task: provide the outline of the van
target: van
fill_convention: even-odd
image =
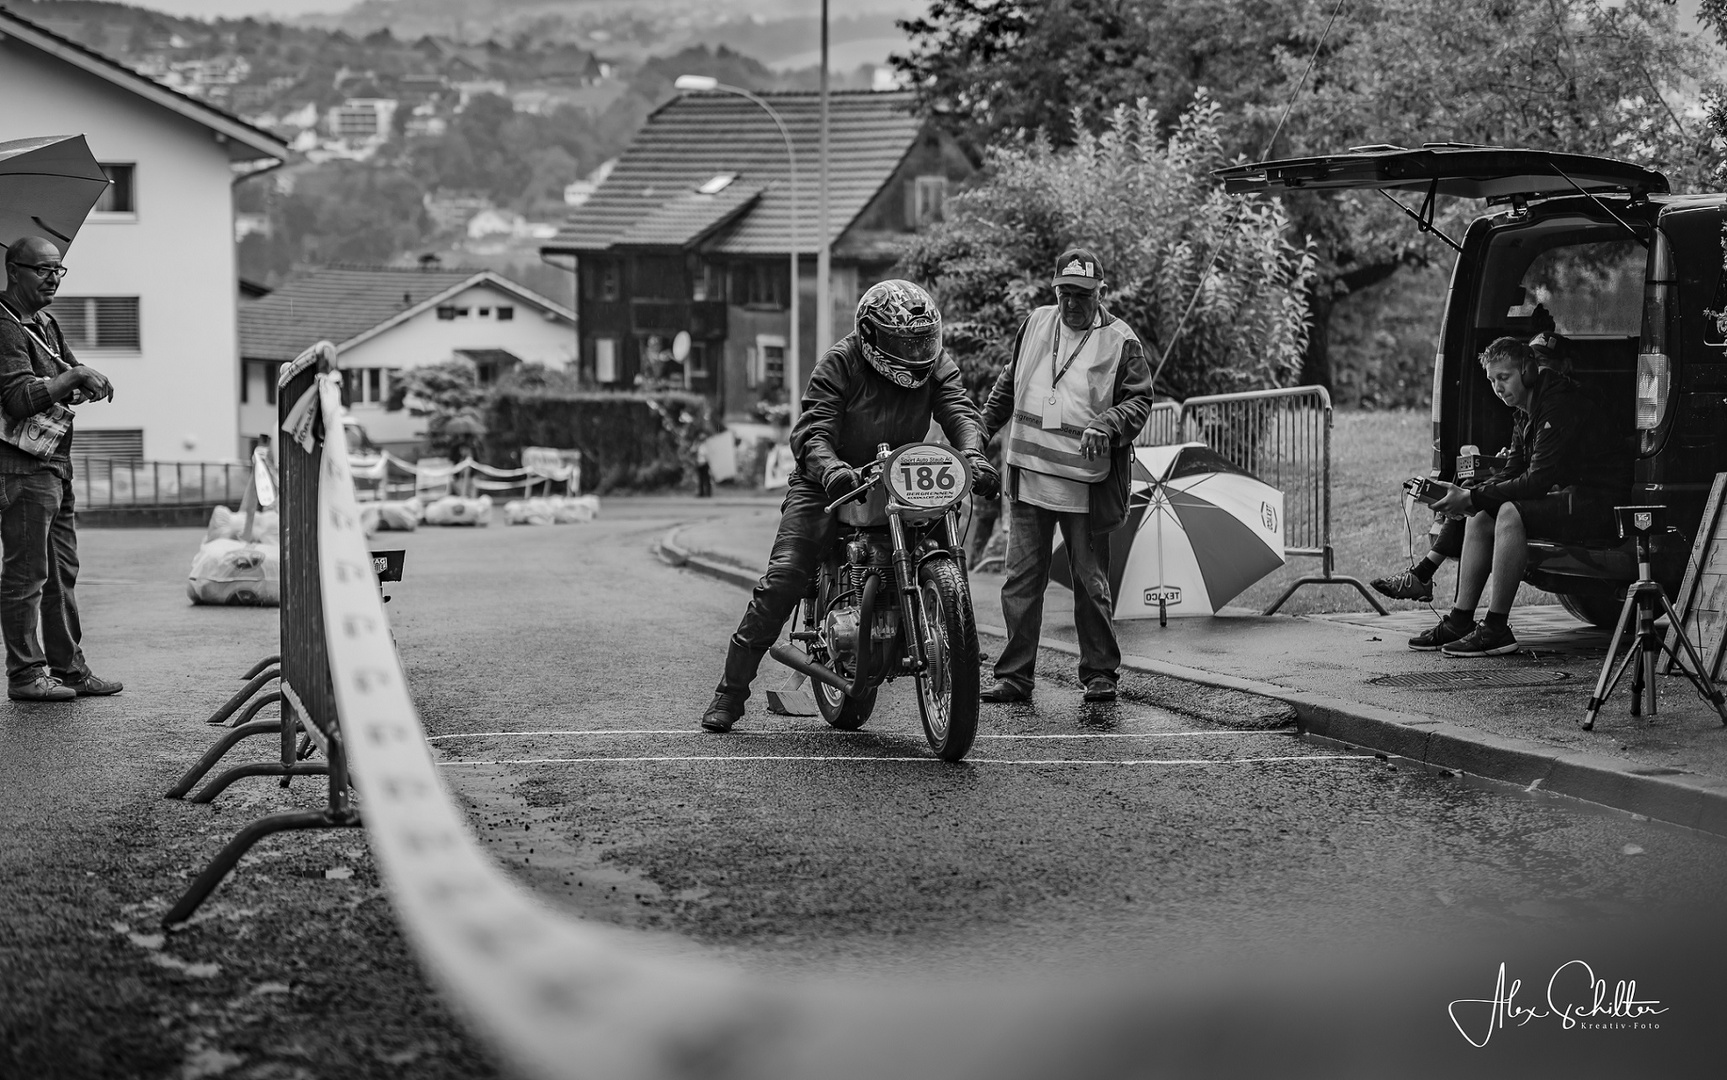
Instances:
[[[1461,448],[1472,445],[1489,454],[1510,443],[1513,415],[1490,391],[1476,358],[1492,340],[1506,334],[1528,340],[1550,319],[1569,344],[1574,376],[1606,407],[1613,426],[1599,437],[1622,439],[1635,454],[1633,503],[1666,505],[1669,528],[1654,544],[1653,572],[1670,596],[1676,595],[1715,475],[1727,469],[1727,343],[1711,311],[1727,310],[1723,286],[1723,195],[1674,196],[1658,171],[1614,159],[1522,149],[1428,143],[1422,149],[1376,146],[1333,155],[1239,165],[1218,171],[1229,192],[1374,189],[1397,201],[1419,230],[1432,231],[1457,251],[1433,364],[1431,477],[1454,480]],[[1605,535],[1578,544],[1531,536],[1526,581],[1555,595],[1572,614],[1597,625],[1614,625],[1627,585],[1638,576],[1633,542]],[[1482,200],[1485,208],[1457,241],[1433,228],[1437,196]]]

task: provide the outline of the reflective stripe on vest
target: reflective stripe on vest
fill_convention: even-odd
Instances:
[[[1090,483],[1104,479],[1110,468],[1109,454],[1087,460],[1080,452],[1080,438],[1087,424],[1112,407],[1116,377],[1125,342],[1138,340],[1133,331],[1119,318],[1095,329],[1054,391],[1062,411],[1061,429],[1042,429],[1043,408],[1051,394],[1051,384],[1056,368],[1051,362],[1051,349],[1060,325],[1059,308],[1053,305],[1036,309],[1029,315],[1019,354],[1014,357],[1015,409],[1009,428],[1004,460],[1012,466]],[[1062,365],[1081,337],[1069,331],[1060,339]]]

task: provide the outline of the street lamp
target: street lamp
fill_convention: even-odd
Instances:
[[[677,90],[692,92],[722,92],[744,97],[765,111],[776,125],[784,142],[790,177],[790,210],[791,214],[789,287],[790,291],[790,328],[786,361],[786,378],[791,420],[795,422],[799,416],[801,403],[801,388],[799,356],[799,268],[797,170],[793,144],[786,125],[778,113],[762,98],[747,90],[721,83],[712,76],[687,74],[676,77],[674,84]]]

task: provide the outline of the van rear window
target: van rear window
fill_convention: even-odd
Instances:
[[[1504,316],[1508,322],[1531,317],[1539,304],[1551,314],[1558,332],[1567,336],[1636,336],[1640,333],[1647,254],[1642,245],[1629,240],[1566,244],[1543,250],[1530,261],[1520,280],[1521,295],[1513,295]]]

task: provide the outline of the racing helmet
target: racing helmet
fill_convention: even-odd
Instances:
[[[942,351],[942,320],[934,300],[923,288],[909,281],[891,279],[871,286],[862,296],[856,310],[856,327],[865,358],[877,371],[896,385],[909,390],[927,382]]]

